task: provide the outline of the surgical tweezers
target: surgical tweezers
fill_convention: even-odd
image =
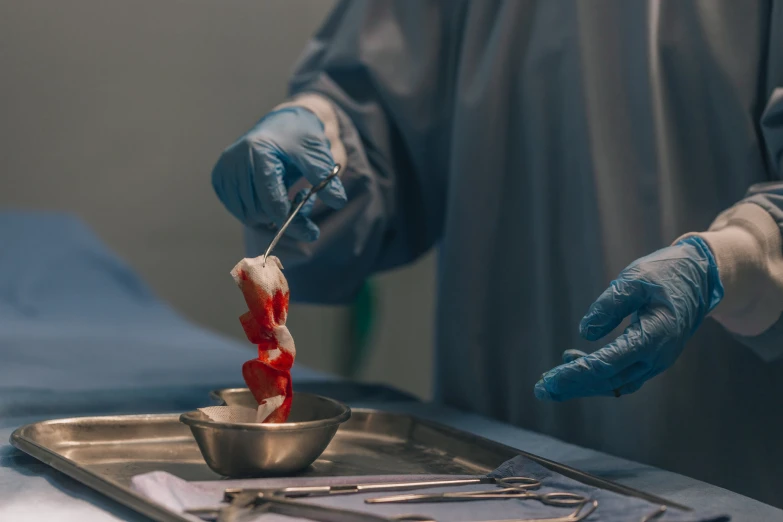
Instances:
[[[341,165],[335,164],[330,174],[319,183],[311,188],[304,198],[296,205],[269,245],[263,256],[263,265],[265,266],[266,260],[268,256],[282,237],[285,231],[299,212],[311,197],[313,195],[323,189],[332,179],[338,175],[341,169]]]

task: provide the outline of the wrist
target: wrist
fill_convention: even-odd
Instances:
[[[733,207],[719,216],[707,232],[683,235],[678,241],[691,237],[699,237],[706,243],[714,256],[720,281],[724,288],[724,298],[713,311],[712,317],[733,333],[745,336],[759,335],[775,323],[783,311],[783,293],[776,283],[780,281],[783,274],[783,253],[781,249],[781,236],[777,224],[769,213],[755,204],[745,203]]]
[[[723,301],[725,294],[725,290],[719,274],[716,258],[711,248],[703,238],[697,235],[692,235],[679,239],[674,245],[685,248],[688,256],[699,265],[703,271],[704,280],[700,281],[703,285],[701,292],[705,307],[702,318],[710,314]]]

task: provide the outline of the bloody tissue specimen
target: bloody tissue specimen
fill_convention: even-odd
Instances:
[[[230,273],[242,292],[249,310],[239,318],[248,340],[258,346],[258,358],[245,362],[242,368],[243,377],[248,387],[259,405],[268,409],[274,408],[262,422],[267,423],[282,423],[286,421],[290,411],[292,399],[292,387],[290,371],[295,359],[296,352],[293,339],[285,324],[287,318],[289,299],[288,283],[282,273],[282,265],[278,258],[269,255],[264,265],[263,256],[256,258],[246,258],[239,262]]]

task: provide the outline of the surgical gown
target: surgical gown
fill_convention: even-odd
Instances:
[[[294,297],[311,303],[345,303],[371,274],[409,263],[434,247],[438,253],[435,395],[439,401],[579,444],[702,479],[779,506],[783,505],[783,364],[777,359],[783,347],[779,324],[758,338],[738,340],[713,321],[705,321],[674,366],[630,396],[553,403],[536,401],[532,388],[543,372],[557,365],[564,349],[594,350],[603,345],[581,340],[577,325],[589,306],[624,266],[690,232],[706,230],[720,212],[750,196],[781,222],[783,142],[783,3],[757,0],[668,1],[578,0],[386,1],[342,1],[307,46],[290,83],[290,94],[318,93],[336,106],[348,162],[343,178],[350,203],[336,212],[318,204],[313,214],[322,236],[313,245],[285,240],[278,247]],[[261,255],[271,237],[268,230],[247,229],[248,254]]]

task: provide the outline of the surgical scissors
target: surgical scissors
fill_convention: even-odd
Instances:
[[[303,199],[298,203],[284,223],[269,245],[263,256],[263,265],[265,266],[266,260],[268,256],[279,241],[286,230],[293,220],[296,215],[300,212],[302,208],[312,195],[323,189],[332,179],[338,175],[341,169],[341,164],[335,164],[330,174],[318,184],[312,187]]]

